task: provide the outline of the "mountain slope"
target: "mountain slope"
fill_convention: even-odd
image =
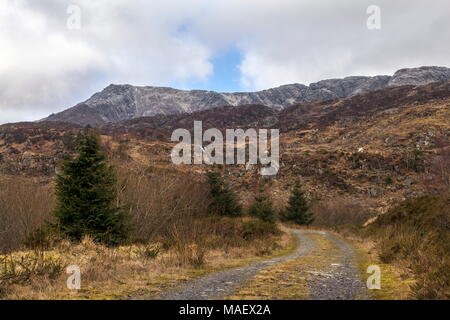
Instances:
[[[160,114],[165,115],[187,113],[211,109],[223,106],[254,105],[263,105],[278,110],[300,103],[309,102],[317,102],[351,97],[360,94],[370,92],[389,87],[408,85],[423,85],[433,82],[450,81],[450,69],[443,67],[421,67],[410,69],[403,69],[398,71],[392,76],[358,77],[347,77],[343,79],[332,79],[320,81],[307,86],[300,84],[292,84],[257,92],[239,93],[222,93],[198,90],[188,91],[159,87],[139,87],[128,85],[110,85],[100,92],[95,94],[89,99],[69,109],[50,116],[44,120],[69,122],[82,125],[99,126],[106,123],[119,121]]]
[[[214,128],[281,128],[280,145],[281,164],[279,173],[272,181],[273,196],[282,199],[288,196],[290,186],[300,176],[305,189],[312,195],[326,199],[330,197],[355,197],[376,208],[388,206],[391,201],[422,192],[424,174],[432,164],[436,152],[435,137],[450,136],[450,82],[416,86],[391,87],[349,98],[294,105],[279,111],[260,105],[247,105],[236,107],[221,107],[189,114],[159,115],[108,123],[100,127],[106,150],[111,157],[129,161],[129,165],[141,164],[152,170],[160,169],[175,172],[181,171],[202,173],[210,166],[202,165],[173,166],[169,155],[174,144],[169,140],[174,129],[182,127],[192,131],[194,120],[203,120],[203,129]],[[0,126],[0,175],[23,175],[51,181],[57,166],[72,151],[75,134],[81,127],[70,123],[46,121],[40,122],[8,124]],[[252,198],[251,190],[260,179],[256,166],[249,167],[237,165],[224,168],[229,178],[241,193],[244,202]]]

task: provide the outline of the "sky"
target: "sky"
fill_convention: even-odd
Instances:
[[[85,100],[111,83],[174,87],[182,89],[200,89],[230,92],[259,90],[290,83],[307,84],[324,79],[356,75],[393,74],[397,69],[427,65],[450,66],[450,1],[446,0],[339,0],[69,0],[0,0],[0,123],[37,120],[55,112],[61,111]]]

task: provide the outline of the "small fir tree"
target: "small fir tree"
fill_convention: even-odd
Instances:
[[[219,173],[212,171],[205,173],[210,187],[210,192],[212,199],[210,210],[214,213],[222,216],[226,216],[233,217],[242,215],[242,209],[237,196],[230,187],[223,179]]]
[[[313,215],[309,210],[310,208],[308,203],[302,190],[299,181],[294,186],[291,193],[286,210],[281,215],[284,221],[293,222],[299,225],[310,225],[314,220]]]
[[[78,155],[74,158],[70,158],[64,161],[61,168],[61,173],[57,176],[56,185],[57,206],[54,212],[58,222],[58,228],[73,241],[80,241],[83,236],[89,235],[99,242],[112,245],[118,244],[126,238],[125,216],[116,205],[116,180],[113,168],[106,163],[106,158],[101,149],[99,136],[92,130],[87,129],[78,134],[76,148]]]
[[[250,207],[248,212],[250,216],[256,217],[263,221],[271,223],[275,223],[276,217],[276,213],[273,207],[272,201],[270,199],[265,193],[263,188],[261,186],[259,189],[259,193],[255,196],[254,201]]]

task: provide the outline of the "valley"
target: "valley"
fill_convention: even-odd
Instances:
[[[443,281],[449,261],[447,247],[433,247],[429,256],[421,256],[422,250],[430,244],[425,237],[447,238],[449,234],[445,222],[448,212],[445,205],[448,190],[450,119],[450,81],[434,82],[421,85],[403,85],[398,79],[394,85],[361,93],[355,92],[287,105],[264,105],[262,100],[242,100],[250,103],[237,106],[220,105],[187,113],[175,112],[153,115],[142,113],[143,117],[117,115],[112,122],[91,114],[94,109],[85,104],[43,121],[6,124],[0,126],[0,181],[3,193],[0,205],[2,221],[12,221],[0,229],[4,265],[12,265],[0,272],[8,275],[3,293],[8,298],[121,299],[198,299],[221,298],[244,299],[322,299],[413,298],[444,298],[447,282],[428,288],[429,276]],[[87,238],[75,246],[64,239],[49,238],[40,228],[53,218],[50,214],[55,203],[54,188],[64,160],[76,154],[77,134],[87,126],[98,133],[107,161],[113,165],[118,177],[118,201],[133,219],[132,243],[112,249]],[[280,129],[280,168],[276,176],[264,177],[259,174],[260,164],[173,164],[170,154],[177,142],[171,141],[173,130],[184,129],[193,134],[194,121],[203,121],[203,131],[214,128],[223,133],[228,129]],[[244,211],[251,207],[261,187],[281,216],[295,182],[300,182],[315,219],[311,227],[293,231],[299,239],[294,246],[289,223],[279,221],[272,225],[253,217],[228,218],[211,215],[205,174],[211,170],[217,172],[237,195]],[[87,287],[78,292],[68,292],[64,287],[63,266],[76,263],[84,267]],[[417,232],[407,218],[397,227],[398,219],[382,220],[400,214],[409,200],[414,214],[424,214],[424,239],[407,238]],[[382,265],[386,288],[382,293],[367,292],[364,286],[367,276],[367,265]],[[28,262],[45,270],[23,276],[25,280],[11,280],[23,270],[19,266]],[[408,254],[436,266],[433,275],[407,259]],[[396,230],[409,230],[401,240],[386,233]],[[395,246],[395,240],[412,251],[401,256]],[[107,271],[100,260],[115,266]],[[104,89],[116,94],[116,87]],[[104,101],[98,95],[93,101]],[[20,222],[14,221],[20,213]]]

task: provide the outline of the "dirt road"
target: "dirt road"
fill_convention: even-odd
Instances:
[[[236,298],[243,299],[247,298],[256,299],[286,299],[280,292],[289,292],[289,297],[297,299],[331,299],[335,300],[344,299],[363,299],[368,298],[364,285],[354,265],[354,259],[355,253],[349,244],[327,232],[318,231],[292,230],[300,243],[294,253],[245,266],[226,270],[197,278],[162,294],[156,299],[171,300],[194,300]],[[304,283],[305,291],[295,293],[295,288],[299,281]],[[270,288],[264,278],[265,274],[271,276]],[[251,292],[251,296],[246,296],[245,292]],[[289,268],[286,268],[285,264],[289,264]]]

